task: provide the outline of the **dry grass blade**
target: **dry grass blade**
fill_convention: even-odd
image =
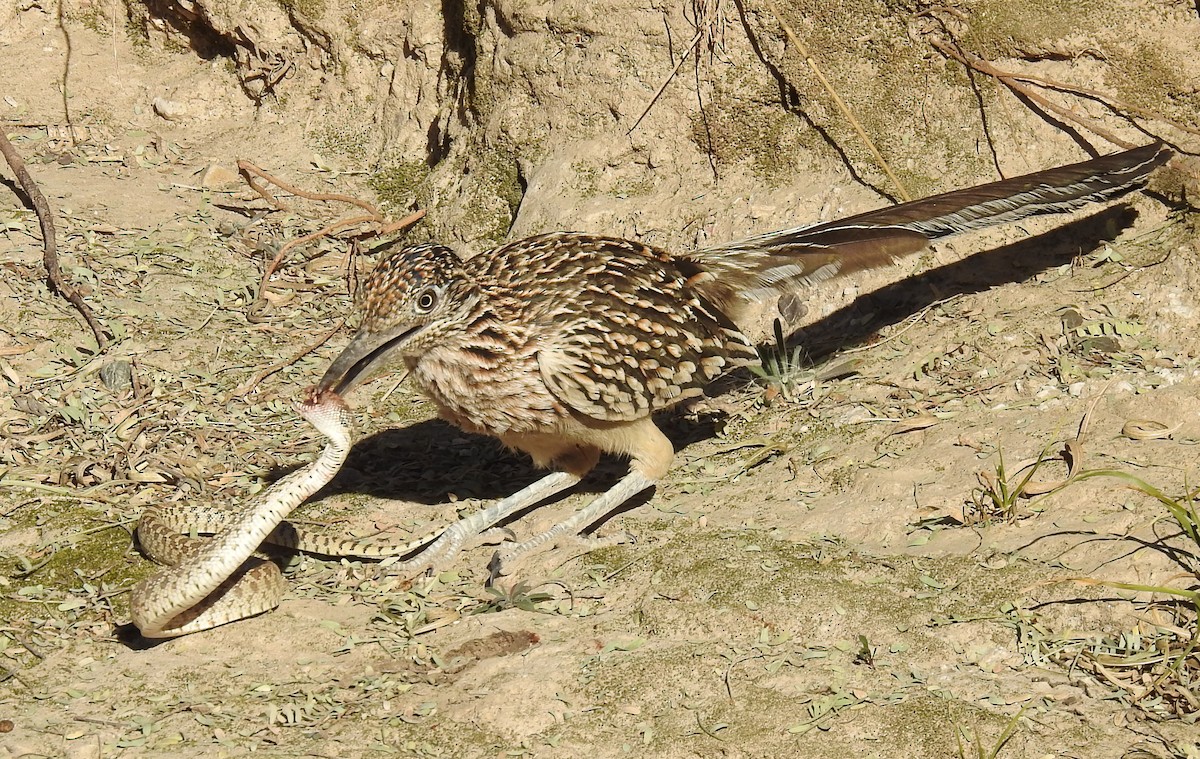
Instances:
[[[803,44],[782,15],[773,0],[764,0],[767,7],[781,26],[787,38],[797,51],[844,116],[885,173],[897,189],[897,193],[903,201],[912,201],[912,196],[903,183],[894,173],[889,165],[857,119],[836,90],[826,77],[807,47]]]
[[[1121,701],[1140,710],[1155,719],[1174,718],[1192,723],[1200,713],[1200,639],[1193,633],[1182,632],[1172,625],[1158,625],[1151,623],[1120,634],[1086,641],[1081,648],[1077,645],[1072,650],[1063,650],[1052,658],[1075,670],[1089,673],[1102,683],[1114,690]],[[1123,587],[1117,583],[1093,583],[1116,587]]]
[[[1183,426],[1182,421],[1171,428],[1159,421],[1135,419],[1127,421],[1122,427],[1121,434],[1126,437],[1133,440],[1141,440],[1164,439],[1169,438]]]
[[[1066,476],[1057,480],[1044,481],[1032,479],[1033,470],[1024,480],[1018,494],[1025,497],[1031,497],[1048,494],[1064,487],[1070,483],[1075,474],[1079,472],[1082,461],[1082,446],[1078,439],[1065,442],[1062,457],[1069,467]],[[1048,459],[1042,457],[1037,460],[1039,465]]]
[[[689,56],[694,53],[704,35],[703,29],[697,31],[684,53],[680,58],[656,91],[647,105],[626,133],[628,135],[635,131],[645,117],[653,107]]]
[[[1074,439],[1067,441],[1064,445],[1063,459],[1068,463],[1068,472],[1064,478],[1054,481],[1037,481],[1027,480],[1021,493],[1027,496],[1034,496],[1054,492],[1070,484],[1081,470],[1084,456],[1083,440],[1087,436],[1096,407],[1112,385],[1111,379],[1091,401],[1081,419],[1077,433]]]

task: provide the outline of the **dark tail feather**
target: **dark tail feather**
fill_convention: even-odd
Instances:
[[[851,228],[860,224],[871,226],[895,226],[921,233],[930,240],[956,233],[1014,221],[1034,215],[1075,210],[1089,203],[1107,200],[1125,193],[1140,185],[1154,169],[1168,160],[1172,154],[1161,142],[1148,145],[1070,165],[926,198],[896,206],[866,213],[837,222],[810,228],[811,232],[820,234],[824,228]]]
[[[1173,155],[1162,143],[1156,143],[1066,166],[934,196],[822,224],[779,231],[697,251],[687,256],[708,274],[696,283],[718,305],[732,306],[735,298],[758,300],[797,286],[812,284],[842,274],[882,266],[924,249],[929,241],[957,233],[1020,220],[1038,214],[1072,211],[1090,203],[1113,199],[1141,185],[1150,173]]]

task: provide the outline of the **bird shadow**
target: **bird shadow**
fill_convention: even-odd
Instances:
[[[970,255],[963,259],[901,280],[860,296],[851,303],[793,332],[786,342],[803,346],[809,359],[816,363],[847,347],[874,342],[881,328],[897,323],[951,295],[977,293],[1003,284],[1022,282],[1110,242],[1137,217],[1132,207],[1117,205],[1020,241]],[[426,420],[400,428],[384,430],[359,440],[339,474],[317,497],[347,492],[426,504],[443,503],[450,497],[492,500],[511,494],[543,475],[523,454],[509,451],[492,438],[466,433],[441,420]],[[664,412],[656,420],[678,451],[715,435],[720,420],[712,415],[698,417],[684,408]],[[602,493],[627,471],[627,463],[606,457],[578,488]],[[733,372],[708,388],[710,397],[742,389],[753,379],[746,369]],[[627,509],[645,501],[633,498]]]
[[[1024,282],[1050,269],[1070,262],[1113,240],[1134,221],[1138,213],[1130,206],[1118,205],[1020,241],[970,255],[960,260],[880,288],[865,294],[825,317],[793,332],[787,339],[788,345],[802,345],[811,361],[819,361],[844,348],[870,343],[880,338],[878,330],[896,323],[950,296],[978,293],[1003,284]]]

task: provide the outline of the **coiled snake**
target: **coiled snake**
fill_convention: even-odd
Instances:
[[[138,540],[151,558],[165,566],[133,587],[130,600],[133,622],[145,637],[162,638],[184,635],[270,610],[279,603],[288,586],[276,564],[251,556],[263,541],[323,555],[373,557],[402,555],[436,537],[437,533],[403,545],[377,544],[306,535],[282,520],[294,508],[331,481],[343,464],[352,445],[353,419],[349,409],[339,395],[329,392],[318,395],[310,392],[298,406],[299,413],[329,440],[316,462],[285,477],[243,507],[231,512],[200,506],[175,504],[153,507],[144,513],[137,527]],[[193,539],[179,533],[192,530],[215,533],[210,539]]]
[[[314,387],[297,406],[300,414],[329,440],[316,462],[285,477],[241,508],[230,511],[205,506],[173,504],[151,507],[144,512],[137,527],[137,537],[145,553],[164,566],[132,588],[130,601],[132,621],[147,638],[170,638],[204,630],[270,610],[278,605],[288,586],[275,563],[251,556],[262,543],[328,556],[375,558],[406,556],[425,546],[410,559],[386,567],[391,575],[411,575],[450,560],[471,540],[514,511],[513,498],[523,497],[532,504],[566,487],[562,480],[572,476],[560,473],[546,477],[513,496],[409,542],[348,540],[304,533],[282,519],[293,509],[332,480],[345,461],[353,441],[353,416],[341,397],[333,391],[318,392]],[[189,538],[180,533],[193,531],[213,534],[209,539]]]

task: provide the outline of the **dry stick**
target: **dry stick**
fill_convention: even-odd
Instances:
[[[262,299],[270,280],[287,254],[299,245],[327,236],[337,231],[363,223],[382,222],[382,217],[378,215],[363,215],[334,222],[317,231],[292,240],[282,246],[265,269],[260,282],[259,294],[249,310],[251,315],[247,318],[252,322],[262,321],[254,315]],[[426,211],[422,209],[396,222],[384,225],[379,229],[378,234],[383,235],[403,229],[419,220],[425,215]]]
[[[296,247],[305,243],[331,234],[336,231],[362,223],[377,222],[382,222],[382,218],[378,214],[357,216],[345,219],[332,223],[317,231],[292,240],[285,244],[276,255],[268,267],[267,272],[268,277],[273,273],[287,253]],[[385,235],[403,229],[421,219],[425,214],[426,210],[420,210],[409,215],[399,221],[384,225],[378,231],[378,235]]]
[[[265,269],[259,292],[266,287],[269,279],[274,273],[287,254],[297,247],[306,243],[329,235],[337,231],[363,223],[376,222],[381,220],[377,215],[361,215],[334,222],[316,231],[288,241],[279,250]]]
[[[288,212],[292,210],[289,206],[278,200],[269,189],[255,182],[248,169],[242,165],[243,161],[239,161],[238,166],[249,187],[278,210]]]
[[[398,231],[414,224],[426,214],[425,210],[414,212],[398,222],[386,223],[383,216],[374,205],[366,201],[344,194],[311,192],[291,184],[265,171],[248,161],[238,160],[237,165],[242,176],[254,191],[278,209],[290,212],[288,207],[274,196],[268,188],[254,181],[255,175],[297,197],[324,202],[334,201],[352,204],[366,210],[367,214],[341,220],[330,224],[317,231],[292,240],[283,245],[266,267],[261,279],[258,294],[248,310],[250,322],[261,321],[256,315],[263,300],[269,281],[287,254],[298,246],[329,235],[337,231],[360,224],[373,222],[381,225],[376,234],[383,235]]]
[[[266,172],[248,161],[241,160],[237,162],[238,169],[245,175],[252,173],[296,196],[311,200],[322,201],[339,201],[358,206],[376,217],[380,216],[378,209],[369,202],[347,195],[332,193],[318,193],[307,191],[286,182]],[[254,186],[248,175],[247,180]],[[267,198],[272,202],[277,202],[271,198]],[[256,187],[256,191],[262,192]]]
[[[664,80],[649,102],[646,107],[626,133],[628,135],[632,133],[650,111],[673,79],[684,62],[696,49],[703,35],[703,29],[698,29],[687,49]]]
[[[996,79],[1015,93],[1027,98],[1043,108],[1087,129],[1095,134],[1124,149],[1136,148],[1135,144],[1119,137],[1094,120],[1075,111],[1047,99],[1035,90],[1018,80],[1017,76],[999,69],[980,57],[966,51],[961,51],[935,37],[929,37],[930,44],[945,55],[967,67]]]
[[[289,358],[275,363],[259,371],[247,381],[233,390],[226,399],[226,403],[234,398],[244,397],[252,391],[265,379],[275,373],[295,363],[308,354],[320,347],[342,328],[345,322],[344,317],[337,322],[334,327],[317,340]]]
[[[898,194],[903,201],[910,201],[912,197],[903,183],[892,171],[889,165],[866,133],[864,129],[823,73],[807,48],[798,38],[790,26],[782,16],[773,0],[765,0],[766,5],[782,27],[790,43],[795,47],[824,88],[828,92],[843,115],[850,123],[860,138],[873,155],[880,166],[896,187]]]
[[[77,291],[63,280],[57,254],[55,229],[49,204],[28,171],[23,161],[2,130],[0,130],[0,150],[32,204],[39,221],[43,237],[44,253],[44,264],[52,291],[56,291],[72,304],[82,316],[94,334],[99,351],[104,351],[109,341],[94,314]]]
[[[426,209],[413,212],[401,220],[384,225],[378,231],[378,236],[388,235],[406,228],[417,222],[426,215]]]

